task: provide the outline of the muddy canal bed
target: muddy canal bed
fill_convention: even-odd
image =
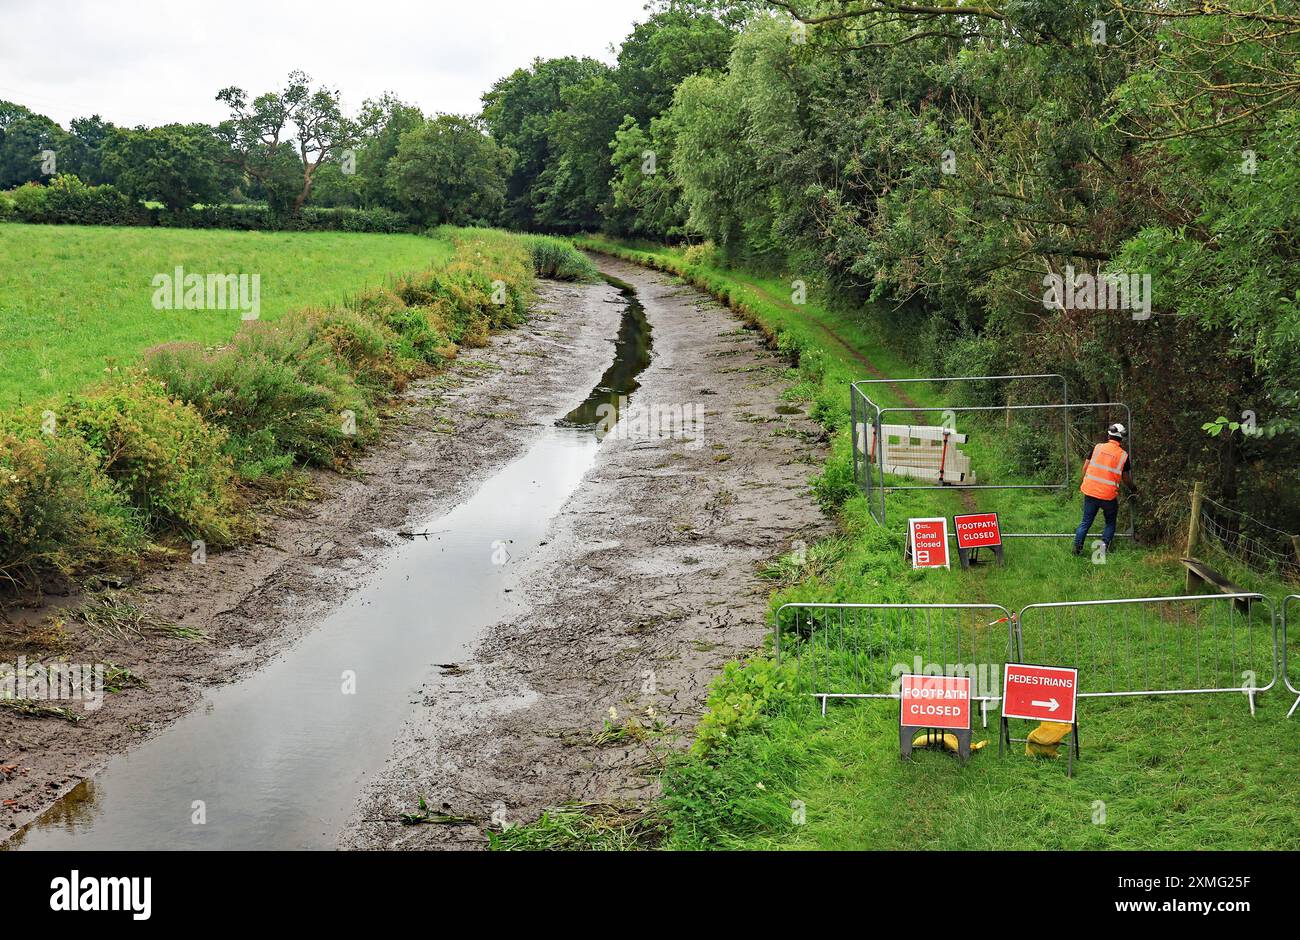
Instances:
[[[662,275],[601,259],[611,284],[547,286],[533,321],[458,361],[449,375],[413,390],[382,445],[360,462],[355,477],[319,476],[324,495],[293,518],[269,518],[258,544],[156,573],[126,592],[151,614],[210,637],[207,643],[153,636],[148,643],[83,645],[82,652],[128,667],[148,685],[107,696],[103,708],[77,724],[0,714],[0,787],[10,848],[201,848],[479,847],[488,828],[532,819],[545,807],[574,800],[626,801],[654,793],[639,747],[588,744],[610,714],[652,713],[666,729],[686,732],[698,717],[707,683],[724,662],[760,644],[767,589],[755,578],[756,565],[826,531],[806,488],[823,447],[816,427],[782,400],[784,365],[723,309]],[[420,801],[466,822],[444,826],[403,826]],[[46,611],[30,611],[4,628],[5,649],[12,652]]]

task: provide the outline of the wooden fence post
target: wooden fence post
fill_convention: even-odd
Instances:
[[[1193,559],[1200,537],[1202,498],[1202,484],[1199,480],[1194,483],[1191,499],[1191,508],[1185,557]],[[1189,568],[1187,572],[1187,593],[1191,593],[1194,585],[1192,573]]]

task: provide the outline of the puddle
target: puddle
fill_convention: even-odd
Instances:
[[[371,771],[382,766],[402,722],[436,663],[458,662],[466,644],[512,609],[508,591],[511,566],[539,546],[551,521],[593,463],[599,444],[595,430],[600,404],[619,405],[651,358],[649,325],[630,285],[616,283],[626,299],[613,362],[589,397],[552,427],[523,455],[486,480],[470,499],[440,516],[412,523],[412,530],[430,535],[398,544],[347,601],[289,651],[243,681],[207,692],[204,702],[157,737],[117,757],[9,840],[4,849],[330,849]],[[342,693],[349,676],[355,676],[355,693]]]
[[[622,403],[640,386],[635,377],[649,364],[651,356],[651,328],[645,316],[644,310],[632,286],[611,276],[603,275],[606,281],[619,289],[624,301],[624,313],[615,344],[615,359],[586,400],[558,421],[557,427],[596,428],[599,423],[605,431],[616,423]]]

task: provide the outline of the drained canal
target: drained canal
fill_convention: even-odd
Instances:
[[[524,454],[487,479],[468,500],[440,516],[411,522],[414,530],[429,535],[394,545],[378,570],[313,631],[280,658],[241,681],[209,691],[197,708],[152,740],[116,758],[9,840],[5,849],[331,849],[370,772],[383,764],[394,736],[435,663],[457,662],[469,644],[510,611],[510,562],[523,559],[540,544],[551,521],[594,463],[601,438],[652,356],[649,324],[631,286],[611,280],[624,299],[612,363],[587,398],[548,428]]]

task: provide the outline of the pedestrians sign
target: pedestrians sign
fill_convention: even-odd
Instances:
[[[909,519],[908,555],[912,558],[912,568],[949,567],[949,562],[946,518]]]
[[[1016,718],[1072,724],[1076,721],[1076,703],[1078,672],[1075,668],[1008,663],[1004,669],[1002,712],[1003,718]]]

